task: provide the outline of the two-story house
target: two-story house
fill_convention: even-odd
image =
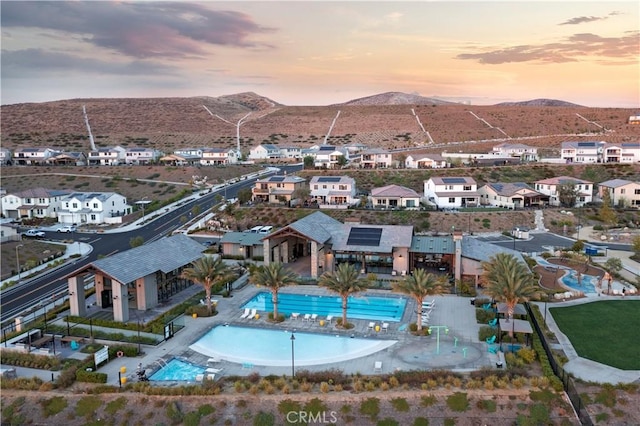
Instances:
[[[417,209],[420,204],[420,200],[421,196],[415,191],[409,188],[402,186],[393,184],[382,187],[372,189],[369,197],[374,208],[393,209],[400,208]]]
[[[48,163],[49,159],[61,152],[62,151],[46,147],[40,147],[34,148],[26,147],[24,148],[15,148],[13,155],[13,164],[18,165],[39,165]]]
[[[523,144],[515,144],[503,143],[493,147],[491,151],[499,156],[508,156],[515,157],[519,158],[521,162],[527,162],[538,161],[539,157],[538,156],[537,147],[533,147]]]
[[[368,169],[381,168],[388,168],[392,167],[392,154],[388,151],[378,148],[374,148],[361,152],[360,157],[360,167]]]
[[[297,176],[271,176],[266,178],[256,180],[255,185],[252,189],[253,196],[252,199],[259,202],[278,203],[287,203],[292,200],[294,192],[298,189],[305,188],[306,184],[306,180]]]
[[[613,179],[600,183],[598,186],[598,196],[602,199],[605,193],[608,192],[610,201],[613,206],[628,207],[640,208],[640,182],[636,182],[622,179]]]
[[[302,150],[300,147],[292,146],[281,146],[280,149],[280,153],[282,158],[295,159],[301,159],[302,157]]]
[[[203,148],[182,148],[177,150],[176,150],[171,154],[161,157],[159,160],[162,164],[169,165],[185,166],[186,165],[195,165],[199,164],[203,154]]]
[[[351,205],[357,204],[359,201],[356,195],[356,184],[353,178],[346,176],[313,176],[310,181],[309,185],[310,193],[310,197],[318,203],[320,208],[346,208]]]
[[[340,149],[333,146],[325,145],[318,145],[313,147],[312,147],[308,154],[314,157],[314,165],[316,168],[331,169],[339,168],[341,162],[349,160],[348,151],[345,149]]]
[[[56,165],[87,166],[87,157],[84,152],[72,151],[64,151],[54,156],[49,159],[49,163]]]
[[[88,157],[87,161],[90,166],[105,165],[112,166],[116,166],[125,162],[126,149],[120,146],[114,147],[105,147],[99,148],[94,151],[90,151]]]
[[[523,182],[507,183],[495,182],[497,183],[489,183],[481,187],[478,191],[480,195],[480,203],[485,206],[491,206],[512,209],[517,209],[542,206],[548,204],[549,200],[548,196],[536,191],[527,184]]]
[[[18,219],[24,218],[28,219],[35,218],[53,218],[57,216],[62,198],[71,192],[70,191],[60,190],[53,190],[42,188],[34,188],[32,189],[4,194],[0,200],[2,215],[7,218]]]
[[[113,192],[91,193],[76,192],[67,195],[61,199],[60,206],[58,213],[58,222],[69,224],[91,224],[114,223],[110,218],[119,218],[132,212],[132,207],[128,205],[126,197]]]
[[[424,154],[420,155],[410,155],[406,157],[405,162],[405,168],[418,169],[441,168],[446,168],[448,164],[447,160],[439,154]]]
[[[438,209],[443,209],[467,207],[475,207],[479,205],[479,195],[476,181],[470,177],[433,177],[424,182],[424,196],[425,200],[428,204],[437,206]]]
[[[0,165],[4,165],[11,164],[12,162],[12,153],[9,149],[5,148],[1,147],[3,148],[0,148]]]
[[[282,157],[280,149],[277,145],[271,144],[261,144],[250,149],[248,158],[252,160],[271,159],[278,159]]]
[[[159,151],[152,148],[133,147],[131,148],[127,148],[125,152],[125,163],[127,164],[142,165],[155,163],[159,158],[161,153]]]
[[[200,161],[200,165],[219,165],[232,164],[237,163],[238,159],[236,150],[232,149],[214,148],[202,148],[202,155]]]
[[[559,206],[562,204],[560,200],[560,195],[558,190],[561,185],[569,185],[576,190],[577,195],[575,207],[581,207],[593,201],[593,182],[588,181],[568,176],[560,176],[536,181],[534,189],[543,194],[549,196],[549,204],[552,206]]]

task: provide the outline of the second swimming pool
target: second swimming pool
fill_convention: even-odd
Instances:
[[[347,317],[353,319],[375,320],[380,321],[401,321],[407,301],[405,297],[353,296],[348,298]],[[278,293],[278,312],[285,314],[297,313],[304,314],[317,314],[321,316],[332,315],[337,318],[342,316],[342,298],[337,296],[315,296],[299,294]],[[272,294],[268,292],[260,292],[245,304],[243,308],[256,309],[261,312],[273,312]]]
[[[230,326],[217,326],[212,329],[189,348],[204,355],[242,364],[253,364],[265,366],[290,366],[292,359],[292,348],[291,331],[276,330]],[[299,366],[318,365],[338,362],[369,355],[387,348],[395,344],[397,340],[388,340],[353,338],[349,336],[293,332],[295,338],[293,346],[295,365]]]

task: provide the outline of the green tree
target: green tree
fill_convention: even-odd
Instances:
[[[297,199],[301,199],[299,200],[305,201],[309,198],[310,194],[310,190],[309,188],[305,186],[306,187],[300,187],[294,190],[292,194],[292,200]]]
[[[603,202],[598,213],[598,218],[603,222],[605,226],[605,230],[608,230],[609,228],[617,223],[617,216],[611,205],[611,200],[610,195],[608,191],[603,191],[602,202]]]
[[[347,263],[341,263],[334,272],[326,272],[319,279],[318,284],[325,287],[330,291],[338,294],[342,299],[342,326],[347,328],[347,317],[348,297],[363,291],[367,289],[367,282],[359,276],[359,272],[354,266]]]
[[[557,186],[558,199],[560,203],[563,207],[574,207],[576,203],[577,199],[579,195],[579,191],[576,185],[572,183],[564,183]]]
[[[131,237],[129,243],[131,248],[133,248],[141,246],[144,244],[144,238],[141,236]]]
[[[191,212],[194,217],[198,216],[201,212],[201,206],[199,205],[194,205],[191,210]]]
[[[532,299],[541,297],[543,293],[537,284],[531,272],[525,264],[521,262],[513,255],[504,253],[499,253],[490,258],[489,262],[482,262],[483,273],[481,278],[483,283],[483,293],[497,301],[505,303],[507,307],[508,318],[512,318],[517,303],[526,302]]]
[[[639,256],[640,254],[640,235],[638,235],[634,237],[632,241],[632,251],[636,254],[634,255]]]
[[[303,160],[304,164],[304,169],[312,169],[314,166],[315,162],[315,158],[312,156],[305,156]]]
[[[239,204],[245,204],[250,201],[251,201],[252,197],[252,192],[250,188],[242,188],[237,192],[237,196]]]
[[[180,275],[181,278],[189,280],[202,286],[205,292],[207,307],[210,316],[212,312],[211,297],[212,287],[219,284],[226,283],[234,277],[234,273],[229,268],[223,261],[221,257],[216,258],[209,256],[205,256],[193,262],[191,267],[185,268]]]
[[[347,158],[343,155],[339,155],[337,159],[337,165],[341,167],[346,166],[348,162]]]
[[[604,264],[605,268],[614,274],[617,274],[623,267],[621,260],[618,258],[614,258],[612,257],[607,259],[607,260]]]
[[[269,289],[272,293],[273,311],[273,317],[276,321],[278,317],[278,296],[279,290],[283,287],[297,284],[298,280],[296,276],[292,271],[285,269],[283,263],[269,263],[269,264],[250,269],[250,282],[255,285],[260,285]]]
[[[417,306],[417,330],[422,331],[422,325],[421,316],[422,314],[422,304],[425,297],[433,295],[443,294],[448,286],[446,283],[446,277],[439,277],[433,274],[427,272],[423,269],[415,269],[412,275],[407,276],[402,280],[393,284],[394,291],[406,294],[413,298],[416,302]]]

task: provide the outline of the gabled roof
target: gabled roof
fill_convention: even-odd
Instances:
[[[437,185],[458,185],[462,184],[475,185],[476,181],[472,177],[462,176],[453,176],[449,177],[431,177],[430,179]]]
[[[540,184],[550,185],[567,184],[592,184],[593,182],[588,181],[576,178],[569,176],[560,176],[558,177],[554,177],[546,179],[536,181],[535,183]]]
[[[264,234],[257,233],[253,232],[229,232],[224,234],[224,235],[220,241],[220,244],[227,243],[238,244],[242,246],[247,246],[262,245],[262,241]]]
[[[412,160],[416,162],[427,160],[431,160],[439,162],[446,161],[448,160],[442,156],[443,155],[433,153],[435,154],[420,154],[414,155],[416,156],[411,155]]]
[[[497,194],[503,196],[511,196],[515,194],[522,189],[526,189],[532,192],[538,193],[527,184],[523,182],[506,183],[496,182],[494,183],[487,183],[486,186],[490,188]]]
[[[378,188],[371,189],[371,197],[390,197],[413,198],[419,198],[420,196],[417,192],[409,188],[398,185],[393,184]]]
[[[361,155],[366,155],[385,154],[391,154],[391,152],[380,148],[372,148],[361,152]]]
[[[451,235],[441,236],[418,235],[414,235],[412,239],[411,247],[409,251],[414,253],[433,254],[451,254],[455,252],[455,245]]]
[[[312,240],[322,244],[330,240],[332,236],[332,231],[334,232],[344,225],[342,223],[321,212],[315,212],[263,238],[264,239],[270,238],[272,235],[283,232],[290,229],[295,231]]]
[[[633,183],[640,184],[640,183],[635,182],[621,179],[611,179],[613,180],[608,180],[600,183],[599,186],[602,186],[612,188],[622,187]]]
[[[168,273],[184,266],[202,257],[205,247],[187,236],[180,234],[159,240],[94,261],[91,265],[124,285],[158,271]]]
[[[114,192],[76,192],[68,194],[64,199],[67,200],[74,198],[82,202],[84,201],[88,201],[93,199],[97,199],[101,201],[107,200],[113,196],[118,194]]]
[[[9,194],[21,198],[48,198],[62,196],[70,193],[70,191],[64,190],[54,190],[42,188],[34,188],[12,193]]]
[[[338,232],[334,232],[331,239],[332,249],[336,251],[375,253],[393,253],[393,249],[397,247],[410,247],[412,243],[413,226],[389,225],[378,225],[346,223],[342,227]],[[364,229],[368,230],[375,229],[379,229],[381,233],[376,245],[366,245],[349,243],[351,232],[355,229]]]
[[[273,144],[261,144],[257,147],[261,147],[260,146],[269,151],[279,151],[280,149],[279,147]]]
[[[499,253],[503,253],[510,254],[517,258],[521,262],[526,264],[520,252],[504,247],[486,242],[470,237],[464,237],[462,240],[462,257],[471,259],[482,262],[487,262],[492,257]]]
[[[265,183],[296,183],[303,182],[306,180],[298,176],[290,175],[285,176],[279,175],[275,175],[277,176],[272,176],[262,179],[257,180],[256,182]]]
[[[351,177],[347,176],[332,176],[316,175],[311,178],[310,184],[327,183],[338,184],[355,184],[355,180]]]

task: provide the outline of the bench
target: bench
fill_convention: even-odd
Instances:
[[[85,339],[84,337],[72,336],[63,336],[60,340],[62,343],[63,344],[74,342],[79,343],[84,343]]]

